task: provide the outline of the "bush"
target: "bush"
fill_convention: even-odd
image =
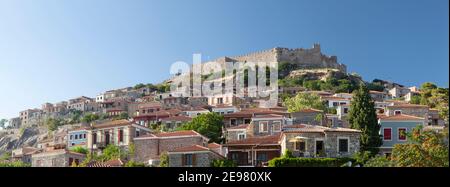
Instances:
[[[270,160],[268,166],[271,167],[340,167],[350,161],[353,162],[356,160],[352,158],[296,158],[280,157],[282,158],[277,158]]]
[[[384,156],[377,156],[367,161],[364,165],[364,167],[395,167],[395,166],[394,162],[390,160]]]
[[[235,167],[238,165],[232,160],[228,160],[225,159],[221,160],[213,160],[211,163],[211,167]]]
[[[124,166],[125,167],[145,167],[145,164],[143,163],[132,161],[127,162]]]
[[[74,152],[84,154],[88,154],[88,152],[89,152],[87,148],[82,147],[78,146],[74,147],[73,146],[70,150]]]
[[[0,162],[0,167],[31,167],[31,164],[22,162],[20,161],[16,161],[14,162]]]

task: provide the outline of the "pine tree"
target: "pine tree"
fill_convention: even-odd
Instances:
[[[361,130],[360,149],[361,152],[368,151],[373,155],[377,154],[379,150],[378,147],[381,146],[382,142],[381,136],[379,134],[380,126],[377,121],[377,117],[376,112],[373,101],[369,93],[369,91],[365,85],[360,85],[359,89],[353,92],[353,100],[351,104],[349,116],[349,121],[351,128]]]

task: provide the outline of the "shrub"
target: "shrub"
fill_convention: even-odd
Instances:
[[[0,162],[0,167],[31,167],[31,164],[22,162],[20,161],[16,161],[14,162]]]
[[[73,146],[70,150],[74,152],[84,154],[88,154],[88,152],[89,152],[87,148],[82,147],[78,146],[74,147]]]
[[[213,160],[211,163],[211,167],[235,167],[238,165],[232,160],[222,159],[224,160]]]
[[[124,166],[125,167],[145,167],[145,164],[143,163],[132,161],[127,162]]]
[[[350,161],[352,162],[356,161],[352,158],[292,158],[280,157],[282,158],[277,158],[270,160],[268,166],[271,167],[340,167]]]

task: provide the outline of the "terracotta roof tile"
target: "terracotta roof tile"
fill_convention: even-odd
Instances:
[[[424,118],[408,115],[400,114],[399,115],[385,116],[380,116],[380,120],[392,120],[396,121],[409,120],[424,120]]]
[[[209,151],[209,148],[204,147],[199,145],[193,145],[191,146],[183,147],[175,149],[171,151],[168,152],[190,152],[205,151]]]
[[[224,146],[242,145],[272,145],[277,144],[278,146],[278,142],[280,137],[280,133],[279,133],[275,135],[274,135],[258,137],[250,137],[242,140],[230,141]]]
[[[236,126],[228,127],[227,130],[232,129],[246,129],[248,126],[248,124],[243,124]]]
[[[208,148],[212,149],[216,149],[221,147],[221,145],[216,143],[209,143],[208,146]]]

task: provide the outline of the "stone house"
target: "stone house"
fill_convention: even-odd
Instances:
[[[382,146],[380,148],[380,153],[388,155],[392,152],[392,148],[393,148],[395,144],[401,144],[407,142],[407,138],[406,133],[410,133],[413,129],[419,125],[425,125],[425,119],[420,117],[402,114],[398,114],[396,115],[387,116],[383,115],[380,115],[378,121],[381,127],[380,130],[380,135],[382,136],[383,142]]]
[[[210,167],[211,162],[214,160],[225,159],[225,157],[214,151],[206,147],[198,145],[190,145],[192,146],[183,147],[172,150],[167,152],[169,160],[169,167]]]
[[[290,113],[290,117],[292,118],[293,124],[303,124],[320,125],[324,124],[324,113],[322,110],[310,109],[304,109],[299,111]],[[317,120],[318,115],[322,115],[322,120]]]
[[[91,150],[100,150],[104,149],[107,145],[112,144],[120,147],[126,149],[133,141],[135,137],[139,137],[147,134],[151,132],[151,130],[145,127],[139,125],[131,121],[125,120],[114,120],[112,121],[107,121],[97,124],[92,124],[88,127],[86,137],[87,135],[87,148]]]
[[[369,93],[372,99],[372,100],[381,102],[386,100],[391,99],[388,93],[384,92],[377,91],[371,90],[370,89]]]
[[[258,136],[245,138],[240,140],[230,141],[223,145],[227,150],[227,158],[236,162],[238,166],[262,166],[266,164],[270,160],[281,155],[280,152],[280,146],[279,142],[280,138],[280,133],[268,136]]]
[[[239,111],[239,109],[235,106],[221,105],[216,106],[212,107],[211,111],[218,114],[222,114],[221,115],[234,113]]]
[[[154,124],[161,122],[161,120],[167,118],[181,115],[182,111],[177,109],[172,109],[168,110],[162,110],[150,113],[143,114],[139,114],[139,115],[133,117],[133,121],[134,121],[140,125],[142,126],[149,127],[149,125]]]
[[[86,157],[86,155],[79,153],[69,151],[65,149],[55,149],[57,150],[53,150],[40,153],[32,155],[32,167],[70,167],[74,161],[77,164],[81,163]]]
[[[203,108],[197,107],[199,108],[195,108],[187,109],[183,110],[183,115],[193,118],[199,116],[199,115],[209,113],[210,111],[204,108]]]
[[[437,117],[435,121],[439,120],[439,116],[430,116],[430,111],[428,106],[424,105],[409,104],[401,103],[393,103],[395,104],[386,107],[385,115],[388,116],[398,115],[401,114],[410,115],[423,118],[425,119],[425,125],[432,125],[433,121],[432,117]]]
[[[350,109],[350,105],[341,105],[336,108],[336,113],[339,119],[341,120],[347,116],[348,116]]]
[[[414,96],[420,96],[420,92],[418,91],[412,91],[408,93],[405,95],[405,101],[410,102]]]
[[[172,97],[167,97],[163,99],[162,98],[163,107],[167,109],[170,108],[174,108],[181,107],[188,104],[187,99],[187,97],[174,97],[170,96]]]
[[[8,125],[10,128],[17,129],[21,127],[21,121],[20,117],[14,117],[16,118],[12,118],[9,120],[8,121],[9,124]]]
[[[192,121],[192,119],[191,117],[183,116],[173,116],[171,117],[165,118],[161,120],[161,128],[165,131],[172,131],[176,129],[176,128],[181,126],[191,121]]]
[[[22,161],[22,162],[31,164],[32,162],[32,155],[35,154],[42,152],[43,150],[38,148],[30,147],[24,147],[18,149],[12,150],[11,155],[12,160],[17,161]]]
[[[283,130],[280,139],[281,152],[285,153],[286,150],[290,150],[295,157],[349,157],[359,151],[360,143],[360,135],[361,131],[352,129],[336,127],[332,128],[302,124],[295,124],[297,125],[286,126]]]
[[[391,98],[398,98],[405,97],[410,91],[410,89],[405,87],[399,86],[394,86],[394,87],[388,90],[389,94],[393,97]]]
[[[130,103],[128,106],[128,112],[129,116],[136,116],[143,115],[159,111],[162,109],[162,106],[160,102],[152,101],[150,102],[138,102]]]
[[[224,132],[225,141],[227,142],[231,141],[242,140],[247,138],[247,129],[249,125],[250,124],[244,124],[236,126],[226,128]]]
[[[202,107],[208,105],[208,98],[206,97],[189,97],[187,100],[188,105],[192,107]]]
[[[287,118],[289,117],[289,113],[284,111],[275,110],[264,108],[248,108],[246,109],[241,109],[241,111],[229,114],[224,114],[224,123],[226,128],[234,126],[236,126],[244,124],[250,124],[250,121],[251,123],[253,117],[259,115],[271,115],[269,114],[281,115],[285,116]]]
[[[95,99],[84,96],[82,96],[77,98],[71,99],[69,100],[67,108],[67,109],[71,110],[70,109],[82,111],[87,111],[89,110],[88,103],[94,102],[94,100]]]
[[[351,99],[347,99],[347,98],[331,96],[326,96],[328,97],[321,97],[322,101],[324,101],[326,104],[328,108],[335,108],[340,105],[349,105],[351,101]]]
[[[209,139],[198,133],[194,131],[191,130],[187,131],[181,131],[169,132],[154,134],[150,134],[143,136],[134,138],[135,150],[135,161],[148,163],[146,164],[150,165],[158,165],[160,160],[160,155],[167,152],[173,151],[180,148],[196,145],[207,147]]]

